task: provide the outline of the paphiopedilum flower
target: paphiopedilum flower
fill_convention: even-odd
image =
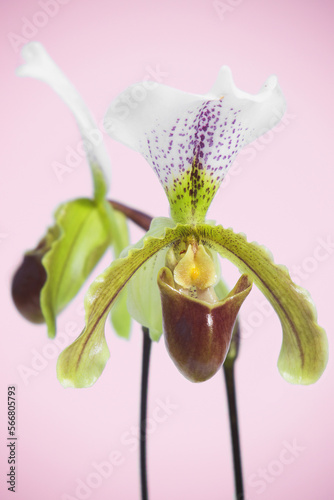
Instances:
[[[219,186],[240,149],[276,125],[284,113],[285,101],[275,76],[270,77],[257,95],[251,95],[236,89],[229,68],[223,67],[216,82],[209,93],[203,96],[190,94],[158,84],[145,85],[145,94],[142,86],[132,85],[112,103],[106,115],[105,126],[111,136],[142,154],[154,169],[165,191],[170,205],[171,217],[154,219],[149,230],[141,241],[127,249],[91,286],[85,299],[86,315],[86,326],[80,337],[61,354],[58,363],[58,377],[63,385],[81,387],[93,384],[102,372],[109,354],[104,333],[105,320],[116,299],[126,286],[128,293],[128,308],[131,315],[150,330],[151,338],[158,340],[163,330],[168,351],[180,371],[190,380],[201,381],[210,378],[221,366],[229,348],[234,323],[240,307],[254,282],[273,306],[282,324],[283,340],[278,365],[281,375],[291,383],[308,384],[315,382],[323,372],[327,361],[327,340],[324,330],[317,325],[315,308],[307,292],[292,282],[286,268],[275,264],[269,251],[255,243],[248,243],[245,237],[205,219],[208,208]],[[220,276],[217,254],[228,259],[239,268],[242,276],[232,291],[226,295]]]
[[[110,161],[104,144],[102,135],[85,103],[74,87],[49,55],[43,46],[37,42],[32,42],[23,47],[22,56],[25,62],[17,71],[18,76],[35,78],[47,83],[62,99],[72,112],[80,130],[92,175],[94,190],[93,199],[81,198],[62,203],[55,212],[54,224],[34,249],[26,252],[24,259],[14,276],[12,284],[12,296],[17,307],[24,317],[34,322],[46,322],[49,336],[54,337],[56,333],[56,316],[75,296],[107,249],[112,245],[116,257],[128,242],[127,225],[124,217],[121,213],[113,211],[105,197],[110,184]],[[129,322],[121,324],[116,318],[118,329],[126,336],[123,326]],[[122,307],[122,318],[127,314],[126,308]]]

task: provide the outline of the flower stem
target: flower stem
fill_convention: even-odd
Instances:
[[[223,366],[225,380],[227,392],[229,413],[230,428],[231,434],[233,458],[234,470],[234,476],[236,496],[236,500],[244,500],[244,493],[241,457],[239,434],[236,393],[234,371],[234,364],[238,354],[239,346],[239,340],[240,336],[238,323],[236,323],[229,353]]]
[[[147,398],[148,388],[149,366],[150,357],[152,341],[151,341],[148,328],[142,326],[143,336],[142,365],[141,388],[140,413],[140,467],[141,489],[141,500],[148,500],[147,475],[146,444],[146,435],[147,413]]]
[[[115,209],[123,213],[127,217],[134,222],[140,227],[146,231],[148,231],[152,220],[151,216],[135,209],[114,200],[108,200],[109,204]]]

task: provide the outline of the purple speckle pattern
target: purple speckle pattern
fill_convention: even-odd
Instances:
[[[194,104],[192,109],[188,109],[182,116],[178,117],[170,128],[162,127],[158,120],[146,136],[147,143],[142,145],[142,153],[152,166],[165,190],[173,213],[173,205],[177,205],[179,221],[185,222],[199,210],[205,213],[199,218],[204,218],[206,212],[218,188],[239,150],[243,147],[247,130],[241,122],[241,109],[229,105],[227,99],[217,99]]]

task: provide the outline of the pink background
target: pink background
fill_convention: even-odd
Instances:
[[[163,83],[200,94],[210,88],[222,63],[230,65],[237,85],[244,90],[255,93],[269,75],[276,72],[288,103],[287,116],[279,127],[255,143],[241,155],[211,207],[210,217],[270,247],[277,263],[284,263],[311,293],[317,307],[320,324],[326,329],[331,340],[334,321],[332,291],[334,247],[324,249],[319,260],[317,250],[320,239],[333,241],[333,25],[334,3],[327,1],[226,0],[219,2],[193,0],[151,1],[116,1],[63,0],[54,16],[40,16],[42,2],[35,0],[1,2],[1,160],[2,170],[1,185],[1,350],[0,433],[6,438],[6,386],[17,385],[17,500],[139,499],[139,477],[135,435],[138,418],[141,346],[141,330],[135,324],[130,343],[117,338],[108,324],[107,337],[112,357],[96,386],[85,390],[62,389],[56,378],[55,368],[60,342],[69,343],[74,322],[78,332],[83,327],[82,300],[87,287],[59,317],[58,330],[65,333],[56,344],[47,338],[44,326],[31,325],[18,315],[10,299],[10,280],[25,250],[34,246],[52,220],[51,214],[60,202],[91,193],[91,178],[85,159],[59,183],[52,168],[54,161],[64,162],[67,148],[76,148],[81,138],[68,110],[45,84],[14,76],[20,57],[8,39],[9,32],[23,35],[27,21],[39,24],[31,38],[41,41],[81,93],[100,124],[109,102],[124,88],[160,68]],[[276,365],[281,342],[281,324],[255,288],[242,309],[243,343],[237,370],[238,395],[246,495],[247,500],[330,500],[333,496],[333,366],[331,360],[320,382],[310,387],[291,386],[280,377]],[[162,341],[153,347],[150,387],[149,485],[152,499],[233,499],[231,454],[224,385],[220,373],[204,385],[193,385],[182,377],[171,362]],[[155,215],[168,215],[168,203],[152,171],[140,156],[105,137],[114,169],[111,196]],[[0,441],[1,499],[13,498],[6,488],[7,452],[4,439]],[[115,450],[122,458],[106,478],[97,474],[94,464],[109,463]],[[239,274],[226,263],[222,268],[231,286]],[[23,366],[35,371],[24,379],[18,371]],[[167,414],[158,404],[168,399],[172,405]],[[133,242],[141,236],[141,230],[131,227]],[[80,480],[91,487],[76,492]],[[107,255],[93,276],[108,264]],[[286,449],[297,444],[294,456]]]

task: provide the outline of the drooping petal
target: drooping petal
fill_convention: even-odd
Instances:
[[[278,368],[281,374],[288,382],[298,384],[310,384],[316,382],[322,374],[326,366],[328,357],[328,345],[325,331],[318,325],[315,307],[307,291],[292,282],[285,266],[275,265],[269,251],[255,243],[249,243],[243,235],[236,234],[230,229],[225,230],[220,226],[215,227],[204,225],[195,228],[200,240],[213,248],[237,266],[241,272],[247,273],[269,301],[278,315],[282,325],[283,333],[283,341],[278,363]]]
[[[168,268],[164,268],[159,272],[158,281],[161,294],[163,316],[164,336],[167,349],[172,359],[179,370],[185,377],[194,382],[201,382],[209,379],[219,370],[225,359],[230,345],[234,324],[239,310],[243,302],[251,290],[251,284],[247,276],[243,275],[233,289],[224,300],[210,304],[187,295],[175,289],[175,284],[172,273]]]
[[[210,204],[219,186],[240,149],[260,135],[266,132],[278,123],[285,110],[285,101],[275,76],[271,76],[257,95],[250,95],[235,88],[229,68],[223,67],[215,84],[209,93],[203,96],[183,92],[166,86],[151,82],[131,86],[112,102],[105,119],[105,128],[112,137],[142,154],[154,169],[167,195],[170,205],[172,218],[179,223],[202,222]]]
[[[158,252],[170,244],[183,237],[183,227],[171,229],[167,228],[163,237],[159,238],[146,237],[143,241],[143,247],[130,250],[126,257],[115,260],[93,283],[89,289],[85,298],[86,322],[86,327],[76,341],[64,350],[59,357],[57,367],[57,377],[64,387],[87,387],[93,384],[101,374],[107,361],[109,354],[104,335],[104,325],[109,312],[115,301],[130,279],[139,268]],[[150,292],[147,290],[142,290],[143,294]]]
[[[95,198],[100,199],[104,196],[108,188],[111,175],[110,161],[103,142],[102,134],[83,100],[74,87],[51,58],[43,46],[37,42],[30,42],[22,48],[22,56],[26,62],[16,70],[19,76],[26,76],[42,80],[49,85],[65,102],[72,112],[76,120],[83,138],[87,156],[92,172],[94,182]]]

